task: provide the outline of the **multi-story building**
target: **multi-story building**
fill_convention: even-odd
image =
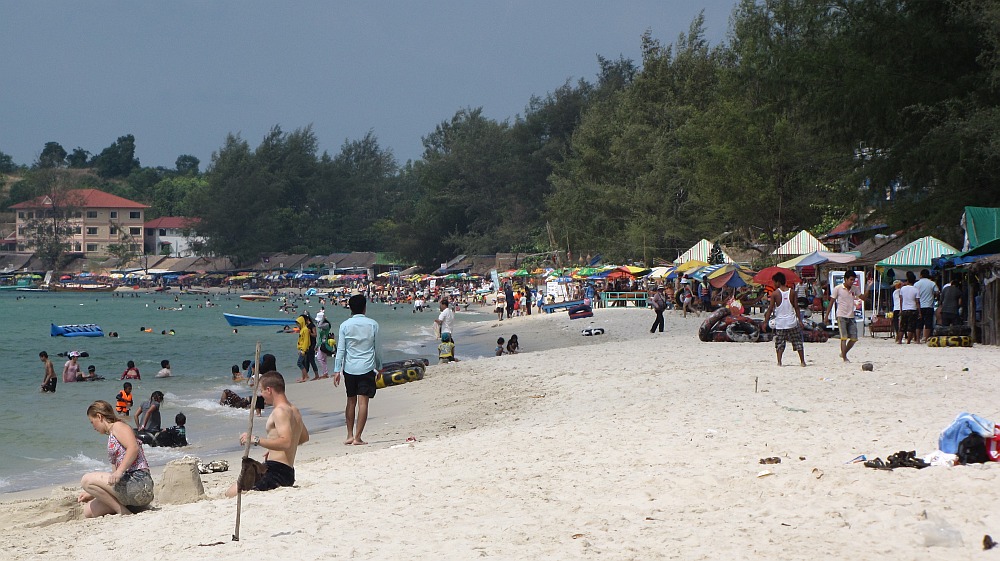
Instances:
[[[196,219],[181,217],[161,217],[145,223],[145,233],[146,253],[161,255],[169,255],[173,257],[190,257],[194,255],[192,248],[192,242],[204,242],[203,238],[199,238],[192,233],[197,222]]]
[[[68,239],[70,252],[96,256],[108,254],[108,246],[114,244],[129,244],[135,253],[142,253],[144,242],[144,217],[146,205],[95,189],[75,189],[60,194],[46,195],[10,206],[16,213],[16,242],[17,252],[33,252],[32,242],[25,234],[30,225],[39,221],[56,218],[64,221],[71,231]]]

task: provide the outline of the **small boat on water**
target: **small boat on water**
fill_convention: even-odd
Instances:
[[[294,325],[296,322],[295,318],[265,318],[239,315],[227,313],[222,313],[229,325],[234,327],[245,326],[263,326],[286,325]]]
[[[104,333],[98,324],[81,324],[59,325],[51,324],[50,332],[50,336],[54,337],[58,336],[71,337],[103,337]]]
[[[266,302],[271,300],[270,295],[260,292],[255,291],[247,294],[240,295],[239,297],[245,301],[260,302]]]
[[[192,294],[207,295],[211,293],[208,289],[200,287],[190,287],[185,290],[188,294]]]

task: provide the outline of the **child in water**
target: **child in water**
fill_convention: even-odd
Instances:
[[[243,376],[239,365],[234,364],[231,368],[231,374],[233,382],[239,382],[244,380]]]
[[[130,409],[133,404],[132,389],[132,384],[126,381],[123,385],[123,390],[116,395],[116,413],[121,417],[129,418],[130,414]]]
[[[500,356],[504,354],[504,350],[505,338],[501,337],[497,339],[497,345],[495,349],[495,356]]]
[[[157,373],[155,377],[160,378],[167,377],[171,377],[172,375],[170,364],[168,360],[161,360],[161,370]]]
[[[452,341],[449,333],[443,333],[441,337],[441,342],[438,347],[439,355],[439,364],[442,364],[450,362],[459,362],[454,353],[455,345],[453,341]]]

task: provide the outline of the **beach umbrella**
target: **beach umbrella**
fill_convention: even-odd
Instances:
[[[792,285],[801,283],[801,279],[795,271],[782,267],[776,266],[772,266],[763,269],[753,276],[752,280],[759,284],[770,286],[774,286],[772,277],[776,273],[781,272],[786,276],[786,285]]]
[[[753,280],[750,274],[740,270],[732,270],[721,275],[709,279],[709,284],[716,288],[728,287],[739,288],[753,284],[757,284]]]
[[[799,268],[818,265],[830,262],[840,264],[846,264],[854,261],[858,258],[852,254],[840,253],[818,250],[813,252],[793,258],[778,264],[779,267],[790,268]]]
[[[709,265],[707,262],[695,259],[692,259],[681,264],[677,266],[676,271],[679,273],[686,273],[691,270]]]

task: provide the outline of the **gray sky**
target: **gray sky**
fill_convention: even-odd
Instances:
[[[703,9],[707,37],[714,46],[724,41],[735,0],[584,0],[282,1],[239,0],[103,1],[31,1],[0,2],[0,149],[20,164],[32,164],[47,141],[58,141],[68,152],[79,146],[96,154],[123,135],[134,134],[141,165],[173,167],[177,156],[188,153],[201,159],[203,172],[229,132],[238,133],[255,148],[274,124],[287,132],[312,124],[322,149],[336,155],[345,140],[362,138],[369,130],[402,162],[421,157],[421,139],[462,107],[483,107],[486,116],[503,121],[521,113],[532,95],[542,96],[571,79],[593,80],[598,70],[596,57],[640,59],[640,36],[649,28],[662,43],[673,43]]]

